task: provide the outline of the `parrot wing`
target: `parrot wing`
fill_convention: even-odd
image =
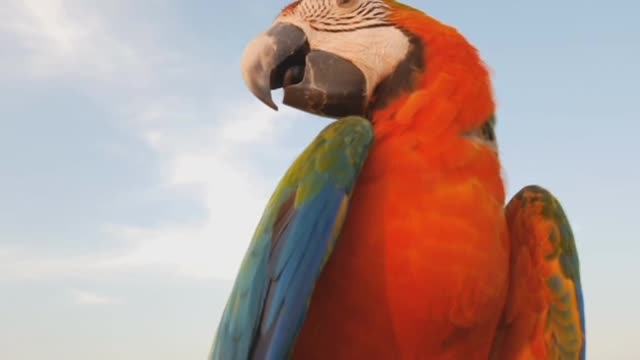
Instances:
[[[373,127],[365,118],[349,117],[337,121],[325,128],[289,169],[272,196],[257,228],[243,261],[217,331],[209,359],[283,359],[289,354],[305,320],[308,307],[316,282],[326,261],[331,253],[344,221],[353,187],[367,156],[374,139]]]
[[[576,245],[569,222],[558,200],[549,191],[537,186],[528,186],[515,195],[506,208],[506,216],[512,248],[510,288],[503,318],[494,343],[492,359],[584,359],[586,346],[584,308],[579,269],[579,262]]]

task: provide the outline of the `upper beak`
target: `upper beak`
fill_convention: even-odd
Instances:
[[[272,98],[271,89],[284,88],[284,104],[315,114],[335,118],[352,115],[364,115],[367,101],[366,82],[364,74],[351,62],[335,54],[310,48],[306,34],[299,27],[285,23],[276,23],[273,27],[250,43],[245,52],[242,63],[243,77],[250,91],[265,104],[276,110],[278,109]]]

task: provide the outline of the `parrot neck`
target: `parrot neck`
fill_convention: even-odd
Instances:
[[[373,104],[370,110],[370,117],[377,127],[390,127],[397,128],[401,124],[421,129],[429,137],[441,136],[445,133],[466,137],[485,143],[495,148],[494,121],[495,107],[488,70],[481,60],[477,51],[457,30],[441,23],[427,15],[411,9],[400,8],[395,11],[393,20],[411,36],[411,46],[405,61],[399,65],[394,73],[375,90]]]
[[[482,62],[475,48],[457,31],[415,10],[403,7],[394,9],[394,22],[412,38],[410,49],[406,59],[386,81],[380,84],[374,93],[368,115],[374,126],[376,140],[361,178],[365,179],[400,174],[400,178],[414,176],[416,172],[440,179],[441,183],[457,182],[461,179],[472,179],[471,183],[481,182],[502,205],[505,201],[505,189],[494,134],[494,119],[495,107],[488,70]]]

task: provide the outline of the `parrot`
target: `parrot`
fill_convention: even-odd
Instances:
[[[586,349],[584,305],[577,247],[569,220],[556,196],[540,185],[526,185],[508,201],[496,136],[496,108],[490,71],[475,48],[460,31],[413,7],[393,0],[298,0],[281,10],[270,28],[250,41],[241,60],[242,76],[249,91],[265,105],[277,110],[271,91],[282,88],[285,105],[330,121],[285,173],[271,197],[248,246],[216,330],[208,358],[213,360],[278,359],[585,359]]]

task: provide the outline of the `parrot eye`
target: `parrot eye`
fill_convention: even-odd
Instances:
[[[353,6],[357,1],[358,0],[336,0],[337,7],[338,6],[344,8]]]

